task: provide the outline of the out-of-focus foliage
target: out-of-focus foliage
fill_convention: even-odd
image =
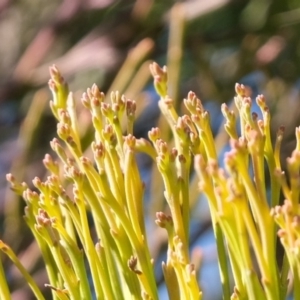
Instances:
[[[48,78],[48,66],[55,63],[66,77],[76,98],[80,98],[83,88],[94,82],[105,92],[118,89],[128,97],[137,100],[140,108],[148,107],[145,116],[151,116],[149,123],[157,116],[155,97],[149,85],[148,59],[169,65],[171,94],[179,111],[182,107],[178,100],[184,98],[189,90],[193,90],[211,109],[213,125],[217,128],[220,124],[220,112],[213,103],[230,102],[232,98],[232,87],[237,81],[248,85],[254,96],[263,92],[273,117],[271,126],[275,131],[281,124],[286,126],[283,154],[287,156],[294,147],[294,127],[299,124],[300,58],[300,3],[296,0],[253,0],[249,1],[227,0],[160,1],[148,0],[111,0],[17,1],[5,0],[0,3],[0,184],[1,191],[0,204],[0,236],[19,253],[23,253],[23,260],[28,263],[27,268],[34,273],[36,278],[41,278],[37,252],[27,228],[22,225],[23,208],[11,192],[6,190],[5,175],[11,169],[20,181],[44,174],[39,163],[56,131],[55,123],[50,113],[48,102],[50,95],[46,86]],[[6,262],[15,292],[21,294],[23,282],[10,264]],[[85,114],[80,114],[82,138],[89,142],[89,127]],[[143,135],[148,129],[143,121],[136,121],[141,126],[135,130]]]

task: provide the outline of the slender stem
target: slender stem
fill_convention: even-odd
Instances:
[[[4,271],[2,263],[2,255],[0,255],[0,287],[1,285],[0,292],[0,299],[5,299],[10,300],[11,298],[10,292],[8,286],[6,277]]]
[[[280,299],[285,299],[287,294],[289,279],[288,281],[289,270],[290,272],[290,267],[287,254],[286,255],[286,251],[283,256],[283,260],[281,269],[280,280]]]
[[[18,269],[30,287],[34,294],[36,298],[40,300],[44,300],[45,299],[37,285],[31,276],[23,266],[18,258],[15,254],[10,247],[5,244],[0,240],[0,250],[7,255]],[[4,287],[3,292],[7,293],[7,290],[4,284]],[[9,299],[10,297],[6,298],[2,298],[5,299]],[[1,285],[1,289],[2,291],[2,287]]]
[[[89,262],[90,267],[96,296],[100,299],[103,294],[107,297],[112,294],[112,289],[105,275],[99,276],[97,269],[99,269],[100,262],[97,258],[97,256],[93,242],[90,235],[90,231],[88,222],[84,203],[82,198],[76,201],[80,216],[80,223],[82,231],[82,238],[81,242],[85,250],[85,253]],[[99,282],[101,277],[101,283]]]
[[[220,225],[213,220],[213,224],[215,235],[217,248],[218,258],[218,262],[221,279],[223,294],[223,300],[231,299],[230,298],[230,289],[231,291],[229,276],[227,258],[226,251],[224,243],[224,239],[222,231]]]
[[[298,296],[299,298],[300,292],[300,283],[299,274],[300,276],[299,268],[299,264],[297,264],[296,260],[298,259],[294,258],[293,260],[294,260],[292,264],[291,262],[291,267],[293,275],[293,294],[296,300]]]

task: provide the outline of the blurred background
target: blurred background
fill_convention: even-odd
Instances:
[[[32,0],[13,1],[0,0],[0,233],[0,237],[14,249],[41,286],[47,281],[37,248],[28,229],[24,225],[22,218],[24,203],[7,188],[5,173],[12,172],[18,180],[30,183],[32,178],[46,175],[41,161],[45,153],[51,152],[49,142],[56,134],[56,123],[49,108],[50,93],[47,86],[50,65],[56,64],[79,102],[83,92],[95,82],[106,94],[115,89],[137,101],[138,110],[135,134],[139,137],[147,137],[147,132],[159,121],[158,98],[153,89],[149,69],[150,62],[155,61],[162,65],[167,65],[169,72],[169,94],[174,99],[178,111],[182,113],[181,101],[191,89],[196,93],[210,113],[215,136],[222,127],[223,120],[219,105],[224,102],[230,104],[234,95],[235,82],[243,83],[249,87],[249,92],[254,99],[260,93],[264,94],[272,114],[272,125],[274,136],[279,126],[284,125],[286,129],[282,150],[284,158],[295,148],[294,129],[300,125],[300,2],[296,0],[189,0],[185,1],[125,0],[54,0],[50,1]],[[214,239],[210,229],[209,213],[204,199],[195,194],[195,206],[191,230],[191,243],[192,255],[196,260],[202,257],[199,279],[207,300],[222,299],[216,262]],[[146,210],[149,216],[149,229],[153,255],[158,259],[157,280],[160,285],[160,299],[167,299],[160,267],[166,238],[155,231],[153,215],[163,205],[153,199],[162,198],[160,187],[156,187],[151,180],[151,163],[147,157],[139,154],[138,159],[142,175],[147,187],[145,198]],[[3,258],[14,299],[33,299],[23,279],[4,256]],[[89,121],[86,112],[79,112],[83,143],[89,144]],[[220,143],[220,156],[226,145],[226,140]]]

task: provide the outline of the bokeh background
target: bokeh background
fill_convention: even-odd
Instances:
[[[148,66],[152,60],[169,67],[169,92],[180,112],[182,100],[190,90],[195,91],[211,115],[213,132],[216,136],[222,126],[223,119],[220,110],[220,104],[224,102],[230,104],[234,95],[234,86],[236,82],[244,83],[253,97],[261,93],[265,95],[272,114],[272,127],[275,134],[279,126],[284,125],[286,129],[282,149],[283,157],[289,155],[295,145],[294,128],[300,125],[300,2],[296,0],[189,0],[185,1],[157,0],[54,0],[50,1],[34,0],[0,0],[0,237],[14,249],[41,286],[47,281],[38,250],[21,218],[24,206],[23,202],[7,188],[5,174],[11,172],[21,181],[29,182],[35,176],[43,177],[45,173],[41,160],[46,152],[51,152],[49,142],[55,135],[56,125],[49,108],[50,93],[47,87],[49,65],[56,64],[79,102],[83,91],[95,82],[106,94],[115,89],[137,101],[138,109],[135,132],[138,137],[146,137],[148,130],[157,123],[159,116],[157,105],[158,98],[153,89]],[[206,295],[205,300],[221,299],[214,241],[210,226],[209,214],[204,199],[196,193],[191,230],[191,248],[195,261],[201,256],[202,266],[199,279]],[[152,216],[160,207],[161,190],[151,182],[151,161],[141,154],[138,158],[142,176],[148,187],[145,197],[152,251],[158,261],[157,280],[160,285],[161,299],[167,299],[159,266],[165,249],[165,237],[154,229]],[[6,258],[2,256],[14,299],[33,299],[22,278]],[[82,111],[80,118],[83,142],[88,146],[89,138],[89,122],[86,114]],[[226,141],[218,138],[220,157],[226,146]]]

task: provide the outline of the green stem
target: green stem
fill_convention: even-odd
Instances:
[[[190,217],[190,212],[189,193],[189,186],[188,175],[187,178],[182,179],[178,179],[180,193],[182,213],[182,217],[184,229],[186,240],[186,245],[189,245],[189,237]]]
[[[88,282],[85,265],[84,264],[83,253],[79,250],[77,245],[71,238],[63,227],[63,225],[59,223],[57,223],[52,226],[57,229],[60,234],[62,238],[60,242],[69,255],[75,272],[78,280],[80,280],[80,291],[82,299],[90,299],[91,297],[90,288]]]
[[[50,285],[53,286],[58,283],[58,272],[57,267],[50,249],[49,248],[46,242],[39,234],[35,228],[33,222],[25,218],[25,220],[28,226],[31,230],[34,236],[35,241],[37,242],[41,251],[43,259],[47,273]],[[51,290],[52,294],[52,298],[53,300],[57,300],[58,298],[56,294],[52,288]]]
[[[98,259],[94,244],[91,238],[90,234],[90,230],[88,222],[82,193],[79,190],[79,196],[82,196],[76,202],[79,211],[80,219],[80,223],[82,231],[82,241],[81,239],[82,244],[85,249],[85,253],[87,257],[91,271],[96,297],[97,299],[101,299],[103,296],[103,292],[106,297],[111,296],[112,292],[112,288],[104,274],[100,272],[98,273],[97,268],[99,271],[101,262]],[[101,278],[101,283],[99,282]]]
[[[285,299],[287,294],[288,286],[289,281],[288,278],[290,267],[287,255],[285,251],[283,258],[282,266],[281,270],[280,279],[280,299]]]
[[[143,202],[141,181],[139,177],[137,167],[134,158],[134,152],[128,148],[125,153],[124,173],[125,191],[127,208],[128,210],[133,229],[138,237],[146,238],[145,234],[145,230],[143,216],[143,206],[142,202]]]
[[[40,300],[45,300],[45,299],[37,285],[31,276],[23,266],[22,264],[10,247],[9,247],[0,240],[0,250],[7,255],[14,264],[18,269],[26,281],[33,292],[36,298]],[[1,285],[1,291],[7,293],[7,291],[4,284],[4,286]],[[10,297],[6,298],[2,298],[5,299],[10,299]],[[2,290],[3,286],[5,288]]]
[[[0,299],[4,299],[11,300],[11,297],[7,282],[2,263],[2,255],[0,255],[0,287],[1,285],[0,292]]]
[[[113,261],[114,259],[112,252],[116,249],[115,241],[112,238],[110,234],[110,227],[107,219],[105,215],[105,210],[101,205],[98,198],[95,193],[94,189],[93,189],[88,181],[85,181],[83,189],[84,195],[91,207],[92,216],[95,221],[95,225],[98,237],[102,240],[103,244],[108,248],[106,253],[106,257],[107,261]],[[109,289],[110,284],[108,282],[104,282],[110,279],[105,275],[110,273],[110,278],[116,278],[119,276],[114,273],[118,271],[116,270],[111,264],[109,270],[106,266],[103,261],[103,263],[99,265],[99,272],[101,272],[103,277],[105,288]],[[117,282],[117,286],[119,287],[119,282],[115,280],[111,282]]]
[[[234,282],[240,298],[238,299],[245,299],[246,297],[246,292],[244,284],[239,263],[239,259],[236,255],[235,251],[232,248],[230,243],[228,243],[228,251],[229,259],[233,275]],[[223,297],[223,300],[227,299]],[[221,279],[222,280],[223,280],[222,276]]]
[[[295,262],[291,263],[291,267],[293,275],[293,293],[294,299],[299,299],[300,292],[300,288],[299,269],[299,263],[298,265],[296,261],[297,259],[298,258],[294,258],[295,257],[291,256]]]
[[[135,232],[133,230],[130,222],[124,212],[122,208],[117,201],[112,201],[108,199],[102,198],[100,195],[101,201],[107,202],[108,201],[111,208],[119,219],[127,234],[136,252],[138,259],[138,261],[142,269],[143,274],[147,279],[145,289],[150,296],[154,299],[158,299],[157,291],[153,272],[153,268],[151,264],[150,256],[148,248],[144,245],[145,240],[140,237],[137,237]]]
[[[224,243],[224,239],[222,231],[220,224],[216,221],[214,215],[212,215],[212,222],[216,240],[217,249],[219,270],[221,279],[223,294],[223,300],[227,300],[230,299],[230,294],[231,296],[230,289],[230,279],[229,275],[226,251]]]
[[[118,275],[118,279],[119,277],[121,282],[121,287],[123,291],[124,299],[127,299],[126,296],[129,292],[131,296],[133,296],[138,299],[140,298],[141,291],[137,276],[127,267],[128,259],[132,256],[133,250],[130,241],[124,229],[121,225],[117,233],[111,232],[111,236],[109,237],[112,241],[109,242],[110,246],[114,240],[118,249],[119,259],[120,263],[116,266],[115,262],[115,267],[119,273],[121,273],[123,276]],[[114,293],[116,294],[116,296],[121,294]],[[112,261],[111,265],[114,262]],[[114,284],[111,285],[115,286]]]
[[[187,242],[187,236],[186,238],[183,222],[181,210],[180,205],[179,192],[178,188],[177,181],[174,177],[174,174],[172,174],[172,170],[167,170],[166,172],[162,173],[163,181],[164,179],[165,191],[165,196],[170,208],[174,226],[175,235],[177,235],[183,244],[183,245],[187,245],[186,240]],[[186,264],[189,260],[188,247],[184,247],[183,252],[184,252],[185,260]]]
[[[102,234],[101,233],[102,239],[99,243],[103,243],[103,249],[98,249],[97,253],[100,263],[98,268],[98,272],[103,275],[101,277],[101,283],[103,278],[106,282],[105,285],[106,289],[108,287],[112,290],[108,293],[104,292],[105,299],[115,299],[121,295],[123,295],[123,287],[120,285],[122,277],[118,270],[117,266],[120,265],[124,266],[117,250],[116,243],[109,232],[105,232],[101,228]],[[103,298],[98,298],[100,300]]]

